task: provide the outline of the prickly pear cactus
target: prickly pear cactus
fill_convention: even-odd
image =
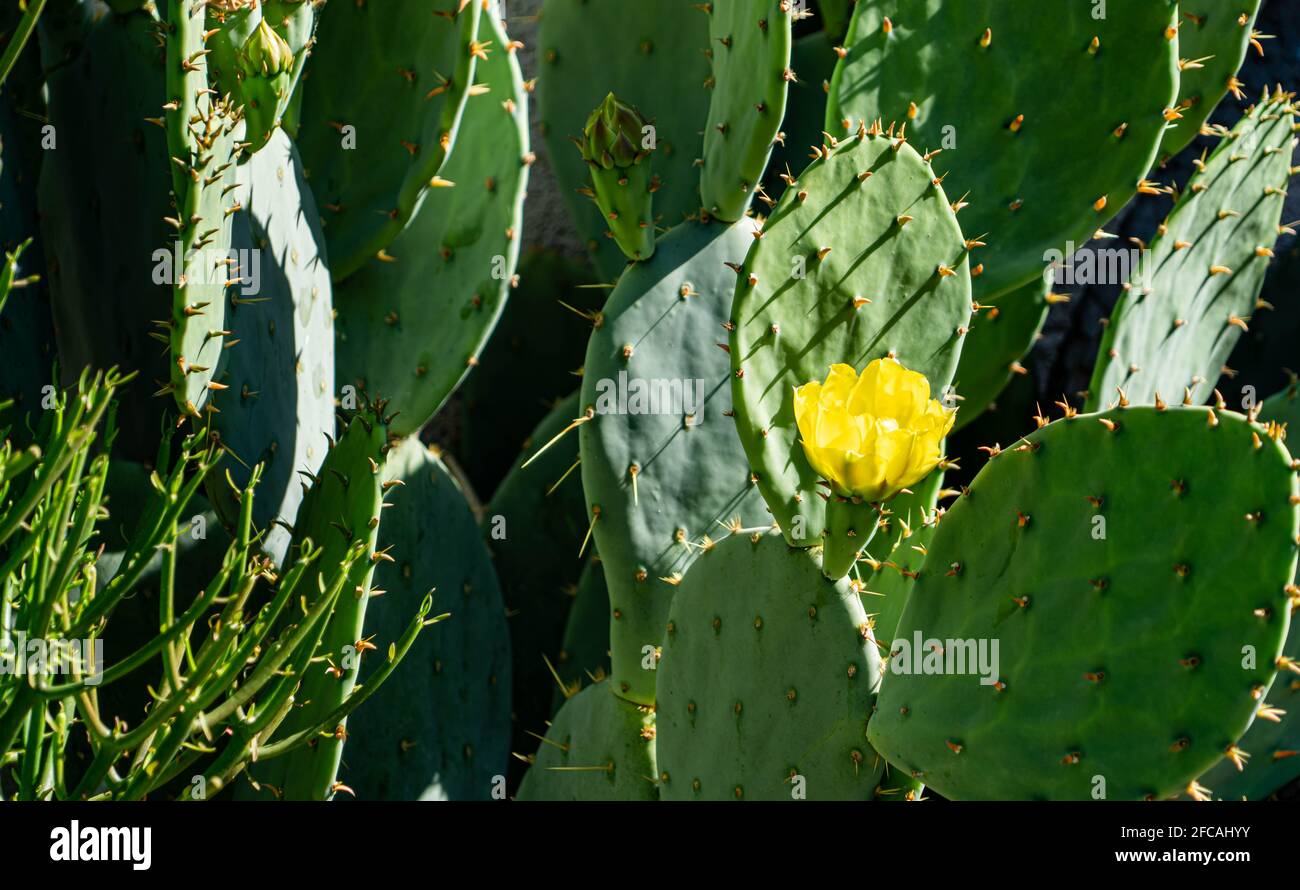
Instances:
[[[591,685],[566,702],[554,719],[526,774],[517,796],[518,800],[556,801],[635,800],[656,800],[658,796],[655,762],[655,724],[653,708],[631,703],[613,693],[609,682]]]
[[[376,547],[384,492],[391,487],[382,476],[388,445],[383,403],[366,404],[351,416],[324,460],[304,498],[295,524],[291,554],[308,540],[323,550],[309,572],[318,575],[344,562],[346,555],[356,547],[364,550],[329,619],[318,652],[325,662],[306,676],[295,698],[303,705],[293,711],[280,727],[281,738],[319,724],[354,690],[365,649],[365,617],[372,590],[372,574],[378,561],[396,559]],[[342,723],[332,737],[319,737],[310,744],[269,763],[266,778],[287,800],[325,800],[336,794],[336,778],[347,734]],[[317,591],[321,586],[309,575],[306,590]]]
[[[739,264],[757,226],[746,218],[734,224],[684,222],[660,240],[653,258],[628,268],[604,307],[603,324],[592,332],[584,367],[581,407],[588,420],[579,428],[582,482],[588,502],[586,518],[604,564],[611,605],[612,685],[617,694],[645,705],[654,703],[655,657],[677,581],[701,551],[735,517],[744,525],[765,524],[766,511],[751,481],[730,414],[729,362],[721,344],[734,275],[726,264]]]
[[[1300,597],[1294,586],[1291,590],[1291,625],[1282,656],[1278,661],[1279,673],[1268,693],[1267,700],[1274,710],[1257,713],[1249,728],[1238,744],[1239,757],[1225,758],[1199,778],[1196,783],[1220,800],[1263,800],[1300,776],[1300,675],[1300,618],[1296,615]],[[1300,392],[1294,384],[1265,401],[1260,410],[1260,421],[1286,425],[1288,432],[1300,428]]]
[[[553,251],[537,249],[523,251],[518,268],[519,285],[511,291],[508,310],[504,312],[476,365],[458,391],[461,414],[461,433],[457,460],[479,490],[490,494],[518,461],[521,445],[553,406],[580,383],[579,372],[593,322],[580,316],[596,317],[608,291],[590,286],[594,281],[588,265]],[[520,368],[526,368],[532,400],[502,399],[500,395],[518,384]]]
[[[606,233],[610,227],[597,208],[577,192],[588,180],[587,165],[568,140],[579,138],[592,109],[610,92],[639,109],[654,127],[653,165],[661,184],[653,199],[660,227],[671,227],[699,209],[698,171],[694,167],[702,152],[701,127],[707,119],[709,63],[703,52],[709,44],[708,19],[694,10],[690,0],[547,0],[540,16],[538,92],[540,125],[562,193],[568,196],[572,218],[603,278],[613,281],[627,261]]]
[[[1236,76],[1255,37],[1254,26],[1262,0],[1181,0],[1178,38],[1180,65],[1179,99],[1176,108],[1179,118],[1171,122],[1163,138],[1161,152],[1165,157],[1177,154],[1195,138],[1220,102],[1231,92],[1238,100],[1246,97]]]
[[[61,20],[46,14],[39,26],[43,65],[47,70],[47,111],[55,150],[43,152],[38,188],[40,247],[44,249],[63,385],[74,383],[83,369],[116,366],[140,370],[143,379],[117,393],[121,436],[117,442],[122,456],[141,461],[153,461],[166,401],[152,396],[155,382],[169,378],[167,354],[150,336],[154,320],[170,317],[175,230],[162,219],[175,216],[169,205],[168,147],[160,121],[167,95],[155,15],[142,11],[124,15],[105,15],[92,24],[54,28]]]
[[[1279,672],[1268,694],[1269,712],[1257,714],[1238,744],[1235,757],[1226,757],[1196,780],[1202,791],[1222,800],[1263,800],[1281,790],[1300,776],[1300,678],[1297,673],[1300,662],[1300,621],[1293,604],[1290,629],[1280,665],[1287,669]]]
[[[853,9],[856,0],[817,0],[816,5],[817,10],[821,17],[821,23],[824,31],[829,38],[838,44],[843,39],[847,32]]]
[[[989,243],[975,258],[985,268],[976,285],[978,299],[989,299],[1028,282],[1041,270],[1045,253],[1073,241],[1081,244],[1132,197],[1153,164],[1178,88],[1177,3],[1170,0],[1110,0],[1101,16],[1095,3],[1077,2],[1048,6],[1035,0],[974,0],[957,4],[934,0],[863,0],[856,5],[846,44],[849,53],[839,62],[831,87],[826,129],[835,136],[847,136],[862,118],[905,124],[913,141],[926,150],[943,150],[937,164],[950,195],[969,196],[970,208],[962,218],[963,229]],[[1063,101],[1059,91],[1027,86],[1045,83],[1066,84],[1078,101]]]
[[[715,0],[702,6],[709,18],[712,93],[707,126],[704,132],[704,149],[700,188],[704,209],[724,222],[741,218],[751,203],[779,133],[786,110],[788,88],[796,76],[791,67],[793,12],[792,0]]]
[[[557,712],[564,702],[588,686],[606,680],[610,673],[609,601],[604,575],[604,568],[597,555],[593,555],[584,567],[571,603],[561,646],[555,667],[563,688],[556,689],[552,699],[552,709]]]
[[[819,156],[786,191],[752,247],[739,274],[730,315],[730,349],[737,428],[759,488],[791,546],[806,547],[824,543],[838,553],[826,561],[827,570],[846,572],[857,552],[868,542],[877,517],[872,505],[834,496],[824,501],[825,490],[801,447],[792,404],[794,388],[825,378],[831,365],[846,361],[859,370],[874,359],[892,355],[907,368],[925,375],[936,398],[951,381],[971,314],[968,251],[953,210],[929,163],[901,138],[863,129],[849,140],[820,148]]]
[[[323,207],[333,278],[340,281],[367,264],[384,259],[383,252],[411,221],[454,146],[460,118],[474,75],[474,63],[489,49],[477,40],[481,4],[456,0],[401,0],[387,3],[334,3],[321,14],[311,64],[305,72],[297,138],[317,198]]]
[[[783,175],[797,176],[810,163],[809,146],[822,144],[829,85],[837,59],[832,43],[825,32],[817,31],[794,40],[790,62],[797,78],[789,84],[785,119],[782,123],[780,137],[775,146],[764,177],[763,186],[766,197],[759,196],[764,206],[759,209],[765,212],[783,193],[787,186]]]
[[[866,742],[867,721],[880,680],[880,656],[860,597],[848,580],[831,581],[824,576],[815,552],[787,547],[781,535],[757,533],[728,536],[698,560],[681,583],[670,614],[658,676],[657,749],[661,796],[669,800],[710,800],[871,799],[885,767]]]
[[[213,423],[227,452],[223,465],[238,492],[243,490],[255,463],[265,464],[254,505],[254,523],[266,532],[261,547],[282,564],[302,494],[299,472],[316,473],[334,429],[334,339],[331,282],[315,202],[305,180],[299,155],[285,132],[272,132],[267,146],[239,169],[240,189],[234,192],[244,209],[235,215],[232,242],[238,265],[233,269],[228,322],[234,342],[219,380],[227,389]],[[223,472],[209,478],[215,501],[229,521],[236,512]]]
[[[1131,402],[1151,404],[1160,396],[1168,400],[1182,399],[1187,388],[1192,404],[1205,402],[1219,378],[1221,368],[1252,317],[1278,235],[1290,175],[1294,114],[1291,95],[1278,92],[1264,97],[1221,141],[1213,155],[1202,159],[1178,203],[1139,264],[1104,332],[1089,391],[1089,406],[1095,407],[1116,401],[1120,390]]]
[[[940,522],[898,627],[869,734],[872,744],[891,762],[951,799],[1162,798],[1176,794],[1234,747],[1253,716],[1264,713],[1264,695],[1276,673],[1291,610],[1287,592],[1296,564],[1297,484],[1289,453],[1260,426],[1237,414],[1213,409],[1135,407],[1057,420],[991,460]],[[1257,653],[1257,663],[1243,662],[1243,650]],[[1207,534],[1221,546],[1206,551]]]
[[[626,256],[633,260],[645,259],[653,254],[655,238],[653,196],[659,187],[659,180],[654,176],[647,134],[650,126],[635,108],[620,101],[610,92],[589,117],[578,147],[590,174],[591,188],[586,191],[600,210],[616,243]]]
[[[216,88],[231,95],[244,109],[247,126],[245,138],[252,151],[258,151],[267,144],[286,109],[304,65],[315,25],[316,5],[308,0],[271,0],[261,5],[251,5],[241,0],[214,0],[207,4],[207,27],[217,31],[210,42],[210,76]]]
[[[1014,375],[1028,373],[1021,363],[1039,337],[1048,315],[1052,301],[1066,299],[1052,294],[1053,274],[1049,271],[1043,278],[980,305],[980,309],[973,314],[970,331],[965,339],[953,385],[960,404],[956,430],[974,420],[995,401]]]
[[[944,473],[935,472],[908,494],[901,494],[891,502],[878,530],[855,569],[854,577],[867,613],[880,640],[892,640],[907,600],[925,562],[928,546],[939,521],[938,502],[943,490]]]
[[[556,685],[547,661],[554,667],[560,660],[566,620],[572,606],[574,587],[583,568],[578,554],[587,532],[585,501],[578,471],[578,439],[571,427],[580,410],[577,391],[557,405],[531,434],[516,462],[485,509],[483,517],[483,536],[492,555],[510,616],[512,659],[515,691],[513,752],[531,752],[536,740],[528,734],[540,732],[552,711],[547,707]]]
[[[338,318],[338,383],[384,393],[395,411],[394,434],[406,436],[417,431],[433,416],[475,363],[505,306],[518,259],[523,202],[531,159],[527,128],[527,101],[514,50],[494,15],[483,17],[476,44],[481,46],[474,84],[459,129],[468,149],[454,154],[442,169],[445,187],[431,189],[405,230],[386,247],[386,261],[369,263],[335,289]]]
[[[398,639],[423,597],[432,591],[434,613],[450,613],[450,617],[425,630],[397,670],[348,720],[348,737],[339,778],[359,800],[486,800],[503,794],[509,742],[511,695],[509,629],[497,579],[462,489],[441,460],[412,437],[389,453],[384,481],[403,483],[387,497],[392,506],[385,511],[379,537],[380,550],[393,557],[376,568],[374,586],[384,591],[366,611],[364,638]],[[363,660],[362,684],[377,665]]]
[[[181,415],[198,420],[221,385],[213,385],[226,343],[226,288],[230,275],[231,216],[240,209],[230,193],[238,188],[235,168],[242,131],[242,112],[229,97],[219,97],[209,86],[206,57],[208,39],[203,5],[189,0],[170,0],[165,43],[166,97],[163,120],[170,163],[173,211],[165,220],[175,232],[168,246],[174,250],[171,318],[162,324],[170,347],[170,391]]]

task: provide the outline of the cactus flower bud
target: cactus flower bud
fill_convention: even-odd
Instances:
[[[609,227],[609,232],[625,255],[634,260],[648,259],[654,252],[653,194],[660,184],[651,172],[649,159],[654,141],[647,141],[647,123],[638,110],[620,101],[611,92],[590,115],[578,146],[591,174],[592,182],[591,195]]]
[[[823,476],[837,495],[881,502],[927,477],[942,460],[941,443],[954,425],[956,411],[930,398],[930,383],[923,374],[911,371],[892,358],[874,360],[858,375],[850,364],[833,364],[824,384],[814,381],[794,390],[794,409],[804,451],[813,469]]]
[[[620,101],[610,92],[600,106],[592,112],[586,124],[581,148],[584,159],[591,163],[598,164],[605,169],[626,168],[641,162],[649,153],[641,147],[647,123],[635,108]]]
[[[246,75],[272,78],[292,72],[294,64],[294,54],[288,43],[263,19],[252,32],[245,43],[240,56],[241,67]]]

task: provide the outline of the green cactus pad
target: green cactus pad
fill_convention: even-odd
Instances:
[[[969,334],[965,339],[954,381],[954,388],[960,399],[956,430],[974,420],[993,403],[1016,373],[1027,373],[1020,361],[1029,353],[1040,334],[1049,314],[1052,278],[1049,272],[1043,278],[982,304],[982,308],[973,315]]]
[[[910,493],[901,494],[888,504],[889,515],[883,518],[881,526],[856,567],[855,577],[858,581],[864,605],[880,640],[892,640],[907,600],[925,562],[927,549],[939,519],[936,510],[944,479],[944,473],[934,472]]]
[[[578,437],[572,430],[542,452],[535,462],[530,460],[579,416],[577,391],[557,405],[533,431],[515,465],[502,482],[483,513],[483,537],[492,555],[510,619],[515,698],[513,752],[531,752],[536,742],[527,734],[540,732],[552,711],[548,705],[557,686],[546,661],[558,665],[565,626],[582,566],[578,553],[587,531],[585,500],[577,470]]]
[[[450,613],[450,617],[426,630],[388,681],[350,717],[339,778],[361,800],[487,800],[504,791],[511,704],[509,633],[497,579],[464,493],[445,465],[415,438],[405,440],[389,456],[385,471],[386,481],[401,480],[403,485],[389,494],[378,543],[395,561],[379,564],[373,584],[384,591],[367,610],[364,633],[381,649],[364,660],[361,683],[377,668],[382,648],[402,635],[424,596],[433,590],[433,614]]]
[[[789,0],[718,0],[706,5],[709,18],[712,93],[705,136],[700,191],[704,209],[724,221],[739,220],[745,213],[759,184],[785,116],[788,90],[794,75],[791,66],[793,12]]]
[[[1237,746],[1238,750],[1249,758],[1224,758],[1196,781],[1215,798],[1225,800],[1264,800],[1300,777],[1300,679],[1292,669],[1279,672],[1266,698],[1267,704],[1276,709],[1271,720],[1257,714]],[[1290,665],[1300,664],[1300,618],[1293,607],[1290,629],[1284,651]]]
[[[552,710],[558,710],[565,700],[589,685],[605,680],[610,672],[610,639],[609,600],[604,574],[604,568],[598,557],[593,556],[584,567],[569,611],[562,644],[555,667],[564,688],[557,688],[552,699]]]
[[[1287,591],[1296,563],[1297,486],[1288,451],[1240,415],[1210,409],[1134,407],[1053,422],[991,460],[941,521],[930,544],[928,559],[901,618],[869,733],[872,743],[889,761],[951,799],[1125,799],[1170,797],[1200,775],[1242,735],[1276,672],[1290,610]],[[984,640],[988,676],[959,666]],[[998,644],[997,667],[992,667],[992,641]]]
[[[474,74],[475,53],[486,51],[476,40],[482,4],[451,0],[402,0],[385,4],[335,3],[321,15],[310,65],[304,74],[297,137],[317,199],[325,209],[325,226],[334,281],[340,281],[373,261],[407,227],[454,147],[459,121]]]
[[[856,0],[817,0],[816,6],[821,16],[821,23],[827,38],[837,44],[842,41],[847,32],[853,9]]]
[[[501,313],[511,286],[519,250],[523,200],[531,161],[527,128],[527,101],[514,52],[494,15],[483,17],[478,41],[489,44],[475,72],[476,83],[488,89],[468,100],[459,131],[468,149],[451,155],[441,174],[455,186],[430,190],[408,227],[386,249],[392,261],[370,263],[336,287],[338,341],[337,372],[339,385],[354,384],[385,395],[395,412],[393,433],[406,436],[417,431],[433,416],[473,366]]]
[[[656,146],[651,159],[662,186],[654,195],[655,212],[662,227],[671,227],[699,209],[698,172],[694,166],[702,151],[701,129],[708,116],[709,95],[704,83],[709,76],[709,63],[703,52],[709,43],[708,20],[693,8],[692,0],[547,0],[540,17],[538,94],[541,130],[561,189],[570,202],[571,216],[603,278],[616,279],[627,260],[606,233],[609,227],[594,204],[577,193],[588,181],[587,165],[569,140],[580,138],[589,113],[610,92],[639,109],[655,126]]]
[[[793,389],[825,378],[832,364],[847,363],[860,370],[872,360],[889,355],[928,378],[934,398],[939,396],[952,379],[972,307],[967,252],[955,215],[930,166],[905,141],[862,131],[852,139],[825,150],[786,191],[752,247],[739,276],[731,316],[730,347],[737,429],[762,493],[792,547],[826,543],[840,554],[826,561],[827,571],[846,572],[875,525],[875,508],[841,499],[824,502],[824,491],[801,446],[793,410]]]
[[[342,563],[353,547],[364,547],[364,555],[357,561],[329,620],[317,652],[322,667],[307,674],[296,696],[300,706],[286,718],[277,737],[282,738],[317,725],[346,699],[355,686],[363,652],[357,644],[361,641],[375,563],[386,558],[376,550],[383,497],[383,467],[388,443],[382,403],[362,405],[350,418],[326,456],[299,508],[290,551],[291,556],[309,540],[322,551],[304,582],[308,591],[317,592],[322,585],[311,575],[324,575]],[[289,800],[323,800],[332,797],[344,745],[345,730],[271,761],[265,777]]]
[[[38,190],[41,245],[45,255],[63,385],[73,385],[84,368],[137,368],[142,379],[118,392],[119,422],[118,454],[139,461],[153,461],[168,399],[153,397],[154,382],[168,379],[167,353],[151,336],[153,321],[170,317],[174,229],[162,220],[175,215],[169,206],[168,150],[163,129],[148,120],[160,118],[167,93],[162,58],[155,35],[157,17],[140,11],[127,15],[105,15],[82,33],[71,27],[54,32],[55,17],[44,15],[40,35],[43,65],[47,70],[48,119],[53,128],[55,150],[42,152]]]
[[[518,461],[521,445],[553,406],[579,383],[578,376],[592,325],[575,313],[597,314],[608,292],[590,285],[594,280],[588,265],[547,249],[524,250],[518,267],[519,284],[511,293],[507,307],[475,366],[458,391],[461,414],[461,434],[456,458],[479,490],[490,494]],[[526,369],[527,391],[523,398],[500,398],[502,392],[516,393],[521,381],[521,369]]]
[[[686,221],[661,238],[652,259],[628,267],[605,307],[603,324],[592,332],[584,367],[581,406],[593,418],[580,427],[581,471],[596,548],[603,560],[611,604],[612,684],[617,694],[647,705],[654,702],[653,649],[659,645],[673,592],[674,575],[687,571],[705,537],[723,534],[723,524],[738,516],[745,526],[770,523],[749,475],[730,414],[729,362],[720,344],[735,276],[725,263],[739,263],[752,240],[755,223],[747,219],[731,225]]]
[[[781,137],[774,148],[764,179],[764,188],[770,200],[779,199],[787,187],[781,175],[798,175],[810,163],[809,146],[822,145],[828,87],[837,59],[833,45],[824,32],[814,32],[794,40],[791,65],[798,78],[789,86],[785,119],[782,125]]]
[[[1229,92],[1238,92],[1241,88],[1236,76],[1248,52],[1255,22],[1263,0],[1180,0],[1179,50],[1181,74],[1177,109],[1182,118],[1171,123],[1163,138],[1160,154],[1168,157],[1177,154],[1196,137],[1217,106]]]
[[[173,293],[170,320],[163,325],[170,348],[170,390],[181,415],[198,420],[209,404],[226,341],[226,281],[231,277],[228,264],[233,215],[239,207],[229,193],[237,188],[235,167],[242,133],[242,113],[228,97],[218,98],[209,85],[206,55],[205,6],[188,0],[170,0],[165,51],[166,109],[163,117],[171,174],[173,207],[168,219],[174,231]]]
[[[653,709],[631,703],[613,694],[607,682],[590,686],[565,703],[554,719],[523,781],[516,799],[539,801],[645,801],[658,799],[655,763],[655,734]]]
[[[657,745],[661,795],[666,800],[710,800],[871,799],[885,767],[866,741],[866,725],[880,677],[880,658],[862,602],[848,580],[828,581],[814,552],[787,547],[780,535],[731,535],[697,560],[681,583],[670,614],[658,676]]]
[[[1280,711],[1271,720],[1257,715],[1237,747],[1248,756],[1239,768],[1234,760],[1226,757],[1196,781],[1216,798],[1227,800],[1261,800],[1278,791],[1300,776],[1300,677],[1295,673],[1300,662],[1300,618],[1296,613],[1297,595],[1294,590],[1290,629],[1283,653],[1288,670],[1280,670],[1266,698],[1267,703]],[[1289,433],[1300,428],[1300,389],[1294,384],[1265,401],[1260,412],[1261,422],[1285,424]]]
[[[827,113],[827,130],[835,136],[846,136],[859,119],[906,123],[911,139],[925,151],[943,150],[936,163],[952,196],[970,195],[962,221],[965,232],[989,243],[975,258],[985,268],[976,286],[979,299],[990,299],[1030,281],[1042,268],[1045,253],[1071,241],[1082,244],[1129,200],[1153,164],[1166,121],[1164,115],[1176,102],[1178,78],[1175,1],[1165,0],[1109,0],[1100,18],[1093,2],[1046,5],[1036,0],[971,0],[957,4],[934,0],[863,0],[857,4],[846,43],[850,51],[836,68]],[[1061,90],[1041,88],[1047,83],[1063,85],[1081,101],[1064,101]]]
[[[300,157],[286,133],[271,133],[267,146],[239,169],[240,189],[235,193],[245,210],[235,215],[232,245],[244,266],[233,270],[242,281],[231,288],[228,322],[233,341],[219,381],[228,388],[213,423],[228,451],[222,466],[241,492],[255,463],[265,464],[254,505],[253,522],[266,533],[260,547],[282,564],[302,495],[299,470],[315,474],[324,458],[328,436],[334,433],[334,335],[330,277],[315,202],[303,177]],[[223,471],[208,477],[214,500],[229,522],[238,513]]]
[[[1277,237],[1290,176],[1294,109],[1288,94],[1273,94],[1252,108],[1197,171],[1121,297],[1104,334],[1089,391],[1088,405],[1093,408],[1115,401],[1119,389],[1135,404],[1152,404],[1158,394],[1167,400],[1181,400],[1187,387],[1193,404],[1206,402],[1233,347],[1254,312]]]
[[[302,0],[268,0],[262,5],[224,9],[214,3],[207,6],[207,28],[218,31],[210,41],[209,76],[215,87],[224,93],[230,93],[244,109],[247,126],[245,138],[254,153],[266,146],[285,112],[305,63],[315,26],[316,4]]]

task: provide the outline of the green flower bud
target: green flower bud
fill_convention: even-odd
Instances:
[[[292,72],[294,64],[294,54],[288,43],[263,19],[246,41],[240,55],[240,65],[246,75],[272,78]]]
[[[646,121],[634,107],[623,103],[610,93],[598,108],[593,111],[586,124],[580,148],[584,159],[605,169],[626,168],[638,163],[650,153],[641,147]]]

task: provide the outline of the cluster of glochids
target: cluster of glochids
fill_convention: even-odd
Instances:
[[[1268,37],[1254,30],[1260,1],[1112,0],[1102,20],[1086,4],[1064,11],[1044,44],[1029,0],[930,10],[923,0],[749,0],[544,0],[536,81],[524,81],[497,0],[398,0],[395,7],[317,0],[51,1],[5,13],[0,102],[1,348],[19,359],[0,371],[0,643],[56,638],[52,669],[0,672],[0,797],[93,797],[731,799],[1067,798],[1264,797],[1300,775],[1297,635],[1291,632],[1300,494],[1285,437],[1294,391],[1238,415],[1214,390],[1232,347],[1259,316],[1291,171],[1296,108],[1280,87],[1247,104],[1241,64]],[[1057,295],[1043,258],[1096,235],[1131,200],[1172,202],[1169,215],[1139,253],[1104,335],[1087,404],[998,449],[966,486],[945,485],[947,437],[989,408],[1018,373]],[[520,252],[533,93],[551,162],[590,262]],[[454,410],[464,471],[421,443],[421,430]],[[1199,139],[1194,175],[1180,186],[1156,182],[1160,163]],[[1051,77],[1107,102],[1072,103],[1027,87]],[[1207,122],[1227,96],[1246,107],[1232,129]]]

